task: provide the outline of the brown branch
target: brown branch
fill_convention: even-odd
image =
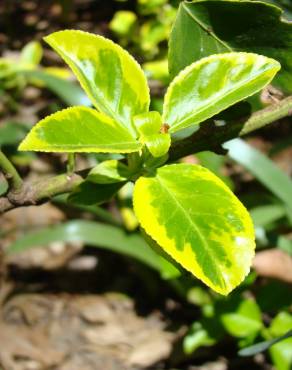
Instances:
[[[292,97],[290,96],[266,108],[254,113],[247,119],[232,121],[221,127],[216,126],[213,120],[209,120],[201,124],[200,129],[190,136],[177,142],[174,142],[170,149],[169,156],[169,161],[175,161],[185,156],[207,150],[222,153],[223,151],[221,145],[225,142],[234,138],[244,135],[261,128],[268,124],[292,114]]]
[[[23,182],[22,186],[18,189],[9,191],[6,195],[0,198],[0,214],[17,207],[40,204],[46,201],[52,197],[61,194],[66,193],[71,191],[83,181],[83,177],[79,174],[74,174],[70,175],[66,174],[64,174],[34,182]]]
[[[240,121],[238,120],[219,127],[215,125],[214,121],[210,120],[202,124],[199,130],[189,137],[173,143],[169,153],[169,161],[174,161],[190,154],[206,150],[211,150],[215,152],[222,152],[221,144],[231,139],[253,131],[262,127],[267,124],[292,114],[292,97],[288,97],[278,103],[268,107],[251,115],[248,119]],[[84,180],[84,176],[88,170],[81,173],[65,174],[34,182],[23,182],[19,188],[15,188],[9,189],[8,193],[4,196],[0,197],[0,214],[17,207],[40,204],[57,195],[70,192]]]

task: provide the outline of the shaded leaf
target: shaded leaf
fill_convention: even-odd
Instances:
[[[159,270],[159,266],[156,254],[148,246],[140,236],[136,234],[129,235],[119,228],[103,224],[96,222],[80,220],[75,220],[63,224],[45,228],[36,232],[32,232],[27,234],[10,245],[8,253],[14,253],[23,251],[27,249],[41,245],[45,245],[57,241],[68,242],[79,241],[89,245],[106,249],[133,257],[155,269]]]
[[[252,223],[248,213],[240,202],[222,181],[209,171],[200,166],[185,164],[175,164],[162,167],[151,177],[140,177],[135,185],[134,194],[134,209],[138,219],[145,230],[171,257],[213,289],[222,294],[227,294],[242,281],[249,271],[254,252],[254,233]]]
[[[19,150],[25,150],[51,152],[95,152],[124,153],[137,151],[141,148],[141,144],[134,140],[125,128],[110,118],[101,113],[97,112],[96,110],[84,107],[71,107],[48,116],[36,124],[19,146]]]
[[[68,197],[68,201],[78,205],[94,205],[101,204],[107,202],[113,198],[113,197],[118,191],[125,183],[121,182],[104,184],[96,184],[89,182],[85,181],[76,188],[74,190]]]
[[[241,139],[238,138],[230,141],[224,144],[223,147],[228,150],[228,155],[234,160],[242,165],[249,171],[268,189],[281,200],[285,203],[286,206],[292,209],[292,180],[266,156],[259,151],[248,144]]]
[[[0,145],[10,145],[17,144],[19,141],[23,139],[28,130],[27,129],[23,124],[11,121],[9,121],[6,123],[1,125],[0,128]]]
[[[238,352],[239,355],[244,357],[247,356],[252,356],[258,353],[264,352],[265,351],[271,347],[273,345],[285,339],[292,337],[292,330],[291,330],[286,333],[286,334],[274,339],[261,342],[256,344],[249,347],[244,348]]]
[[[75,83],[64,79],[43,71],[39,70],[33,70],[29,71],[24,71],[24,75],[32,82],[36,81],[40,81],[45,84],[45,86],[55,94],[65,103],[69,106],[82,105],[86,106],[90,106],[91,102],[81,88]]]
[[[171,75],[174,76],[181,70],[192,63],[202,58],[213,54],[234,51],[247,51],[261,54],[279,60],[282,66],[282,70],[277,76],[274,82],[287,92],[292,92],[292,66],[291,62],[292,52],[292,25],[281,19],[282,10],[272,5],[257,1],[205,0],[189,2],[184,1],[180,5],[176,20],[172,30],[169,46],[169,62]]]
[[[292,365],[292,339],[289,335],[289,338],[284,339],[277,343],[272,346],[269,351],[273,361],[277,370],[290,370]],[[273,336],[279,336],[287,334],[287,330],[292,330],[292,315],[286,312],[280,312],[274,319],[271,324],[269,331]]]
[[[120,182],[125,182],[131,175],[130,171],[126,165],[117,160],[109,160],[101,163],[94,167],[89,173],[86,179],[87,181],[99,184],[108,184]]]

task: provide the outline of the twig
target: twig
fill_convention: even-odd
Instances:
[[[217,127],[212,120],[203,123],[200,129],[189,137],[180,141],[173,143],[169,155],[169,161],[175,161],[187,155],[206,150],[211,150],[217,152],[222,152],[221,144],[233,138],[249,133],[266,125],[274,121],[289,115],[292,113],[292,97],[288,97],[280,102],[253,114],[247,120],[230,122],[226,125],[221,127]],[[22,182],[22,181],[14,167],[0,150],[0,167],[5,174],[13,174],[12,178],[13,182],[13,190],[8,192],[5,196],[0,197],[0,214],[14,208],[22,206],[39,204],[54,196],[72,191],[77,186],[84,180],[83,173],[64,174],[33,183]]]
[[[40,204],[54,196],[57,195],[70,192],[84,180],[81,175],[76,173],[69,176],[68,174],[64,174],[49,178],[43,179],[43,180],[31,183],[29,182],[23,182],[22,186],[16,191],[11,191],[7,193],[4,197],[0,197],[0,214],[17,207]]]
[[[222,153],[222,149],[221,145],[225,142],[239,136],[242,136],[261,128],[268,124],[292,114],[292,97],[289,97],[277,103],[254,113],[246,120],[230,122],[224,126],[218,127],[214,124],[214,121],[210,120],[202,123],[199,130],[192,135],[180,141],[173,143],[169,153],[169,161],[175,161],[185,156],[207,150]]]
[[[22,179],[13,165],[3,152],[0,149],[0,170],[4,175],[9,185],[9,190],[14,189],[12,190],[16,190],[20,188],[22,184]]]

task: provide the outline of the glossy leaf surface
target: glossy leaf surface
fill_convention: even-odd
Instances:
[[[135,134],[131,121],[131,116],[148,111],[150,99],[146,78],[141,68],[134,58],[118,45],[109,40],[100,36],[80,31],[67,30],[54,33],[46,37],[45,41],[56,50],[73,71],[95,107],[102,112],[106,114],[125,126],[128,130]]]
[[[96,110],[84,107],[73,107],[58,112],[47,117],[36,124],[19,146],[19,150],[41,151],[48,152],[99,152],[124,153],[138,151],[141,146],[128,132],[124,127],[105,115],[96,111]]]
[[[151,135],[144,138],[144,142],[152,156],[156,158],[158,158],[164,156],[168,151],[170,147],[171,141],[170,135],[166,133],[158,133],[160,134]]]
[[[190,64],[202,58],[213,54],[234,51],[247,51],[264,55],[279,60],[283,68],[273,82],[288,93],[292,91],[292,24],[287,22],[283,19],[281,10],[273,5],[258,1],[206,0],[198,0],[190,2],[181,2],[172,31],[169,44],[169,62],[170,72],[173,77]]]
[[[133,120],[135,126],[140,136],[140,142],[146,145],[148,149],[152,156],[157,158],[161,157],[167,153],[169,149],[171,143],[171,139],[169,134],[160,132],[163,127],[162,118],[160,114],[156,111],[152,111],[147,113],[135,116]]]
[[[213,289],[222,294],[227,294],[242,281],[249,271],[254,252],[254,235],[253,226],[249,215],[245,208],[223,182],[208,170],[198,166],[186,164],[175,164],[159,168],[153,177],[140,177],[135,186],[134,195],[134,210],[142,226],[146,231],[171,257]]]
[[[99,184],[108,184],[120,182],[127,181],[131,174],[127,166],[119,161],[115,160],[109,160],[101,163],[94,167],[89,173],[86,179],[88,181]]]
[[[227,54],[219,54],[208,57],[192,64],[184,69],[172,82],[169,87],[165,96],[163,111],[163,122],[167,123],[170,127],[169,132],[174,132],[199,123],[211,117],[243,99],[257,92],[270,82],[280,68],[279,63],[275,60],[251,53],[229,53]]]

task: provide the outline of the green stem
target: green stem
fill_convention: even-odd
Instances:
[[[69,153],[68,155],[67,172],[68,175],[72,175],[75,171],[75,153]]]
[[[3,173],[5,177],[6,178],[10,188],[9,190],[16,190],[20,188],[22,184],[22,180],[16,169],[11,162],[1,150],[0,151],[0,169]]]
[[[253,114],[245,123],[241,131],[240,132],[240,136],[242,136],[263,127],[268,124],[292,114],[292,96],[285,99],[264,109],[258,111]]]
[[[222,150],[221,144],[231,139],[251,132],[279,119],[292,114],[292,97],[289,97],[276,104],[255,113],[248,119],[244,122],[238,120],[221,127],[216,127],[211,120],[203,123],[198,131],[189,137],[180,141],[173,143],[169,152],[169,161],[174,161],[191,154],[206,150],[218,151]],[[35,183],[23,183],[14,166],[0,150],[0,168],[11,184],[12,188],[6,195],[0,198],[0,214],[14,208],[27,205],[38,204],[54,196],[72,191],[76,186],[82,182],[84,178],[84,173],[80,174],[72,173],[69,177],[68,173],[61,175]],[[139,169],[142,164],[141,159],[138,153],[132,153],[128,155],[128,167],[134,170]],[[68,170],[74,168],[74,158],[69,157]],[[12,190],[19,190],[16,192]]]

